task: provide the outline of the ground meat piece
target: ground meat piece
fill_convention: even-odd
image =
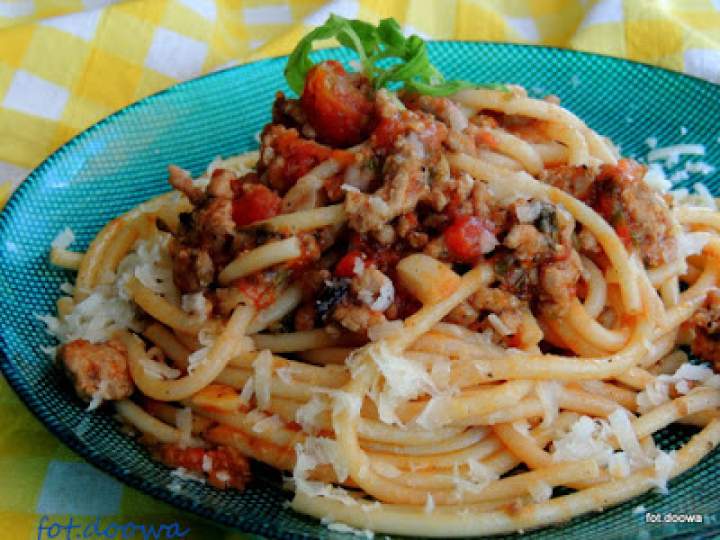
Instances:
[[[548,251],[551,247],[547,237],[535,227],[529,224],[516,224],[512,228],[504,240],[503,244],[509,248],[515,250],[515,256],[522,261],[528,261],[534,259]]]
[[[300,306],[297,310],[294,317],[294,327],[296,331],[302,331],[314,329],[317,316],[317,310],[313,302],[309,302]]]
[[[645,167],[632,160],[622,159],[615,165],[603,165],[595,183],[591,204],[612,225],[628,247],[634,246],[639,248],[645,264],[652,267],[674,260],[677,256],[677,242],[674,236],[670,211],[664,199],[652,188],[644,182]]]
[[[482,311],[496,311],[498,312],[509,309],[516,309],[520,308],[521,304],[520,300],[507,291],[495,287],[489,288],[483,287],[470,297],[469,302],[476,309]]]
[[[692,353],[703,359],[713,363],[714,370],[720,373],[720,291],[716,289],[710,291],[703,305],[693,316],[690,321],[694,328],[695,336],[692,343]]]
[[[375,311],[383,312],[393,303],[395,291],[393,283],[389,278],[374,266],[369,266],[359,275],[354,276],[351,281],[351,288],[356,297],[362,302]]]
[[[371,138],[371,143],[378,153],[387,155],[382,169],[383,185],[373,194],[350,191],[346,194],[345,205],[350,227],[361,233],[378,230],[389,221],[402,214],[413,211],[419,201],[429,194],[429,172],[437,163],[442,142],[447,136],[447,127],[426,113],[403,110],[401,105],[385,91],[381,89],[376,96],[376,107],[380,114],[380,120]]]
[[[544,182],[558,188],[571,194],[575,197],[584,200],[590,195],[592,186],[597,172],[586,166],[577,166],[564,165],[544,170],[539,179]]]
[[[218,168],[213,171],[212,175],[207,187],[207,194],[211,197],[216,197],[226,199],[232,199],[234,196],[234,185],[236,184],[237,178],[235,174],[231,171],[226,169]]]
[[[452,130],[457,131],[463,131],[468,125],[468,119],[456,103],[448,98],[425,95],[414,94],[402,96],[403,101],[408,108],[423,111],[431,114],[444,123]]]
[[[72,381],[78,396],[85,400],[89,400],[96,395],[105,400],[118,400],[128,398],[133,393],[133,384],[129,373],[127,361],[127,353],[123,345],[115,340],[94,344],[84,340],[74,340],[63,346],[60,351],[60,356],[64,367]]]
[[[307,118],[298,100],[287,99],[283,92],[278,91],[272,107],[272,123],[282,125],[288,128],[300,128],[304,135],[310,138],[314,138],[315,134],[311,127],[307,122]]]
[[[548,298],[555,304],[562,307],[567,306],[572,299],[576,297],[576,286],[581,274],[581,263],[579,258],[574,251],[569,257],[543,265],[540,271],[540,275],[541,295]]]
[[[578,248],[580,252],[586,255],[594,260],[594,259],[603,254],[603,250],[594,235],[589,230],[584,227],[582,227],[576,236]]]
[[[716,334],[709,334],[705,331],[701,329],[696,329],[695,336],[691,344],[692,353],[702,359],[712,363],[715,372],[720,373],[720,335]]]
[[[367,305],[354,303],[346,301],[338,305],[333,312],[333,318],[349,331],[357,333],[365,333],[369,327],[386,321],[386,317],[380,312],[370,309]]]
[[[195,186],[189,173],[183,169],[174,165],[168,166],[169,177],[168,181],[173,188],[181,192],[187,196],[191,203],[198,204],[204,199],[205,195],[201,189]]]
[[[176,444],[160,444],[154,449],[154,453],[160,461],[170,467],[177,468],[182,467],[189,471],[206,475],[210,485],[219,489],[224,489],[231,487],[240,490],[244,489],[251,477],[251,472],[249,460],[237,450],[231,447],[221,446],[212,449],[198,448],[182,448]]]
[[[213,262],[208,252],[195,248],[180,245],[176,242],[170,242],[170,254],[172,258],[173,266],[173,279],[175,284],[182,293],[191,293],[200,291],[207,287],[213,281],[215,270]]]

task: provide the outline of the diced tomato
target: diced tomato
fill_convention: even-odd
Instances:
[[[511,348],[521,348],[523,344],[521,335],[520,333],[516,333],[506,337],[505,341],[507,346]]]
[[[360,259],[364,266],[364,262],[362,255],[359,251],[350,251],[336,264],[335,273],[338,277],[343,277],[352,278],[355,274],[355,269],[356,261]]]
[[[632,245],[632,239],[629,227],[623,223],[615,226],[616,231],[619,237],[628,248]]]
[[[460,216],[444,231],[444,239],[451,253],[461,261],[471,261],[475,260],[492,249],[489,245],[492,235],[492,226],[476,216]]]
[[[280,128],[281,132],[273,139],[271,144],[276,154],[282,156],[283,160],[275,160],[268,169],[268,176],[271,186],[283,193],[289,189],[303,176],[320,163],[331,158],[337,161],[344,167],[354,162],[354,154],[343,150],[336,150],[311,140],[302,138],[295,129],[288,129]]]
[[[278,214],[281,208],[282,200],[276,193],[265,186],[260,184],[254,184],[246,187],[245,193],[233,201],[232,213],[234,222],[240,227],[252,224],[252,223],[270,218]]]
[[[359,143],[366,139],[370,132],[373,120],[374,103],[360,86],[364,83],[369,89],[368,83],[358,76],[351,77],[338,61],[327,61],[316,65],[308,72],[300,102],[309,122],[316,132],[318,140],[335,147],[348,147]]]

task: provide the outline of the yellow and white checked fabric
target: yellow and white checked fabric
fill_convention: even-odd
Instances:
[[[9,0],[0,0],[0,208],[10,191],[46,156],[81,130],[126,105],[177,82],[244,61],[287,53],[309,26],[322,23],[329,13],[373,20],[393,16],[409,31],[430,38],[529,42],[574,48],[624,57],[681,71],[720,83],[720,0],[335,0]],[[66,523],[71,516],[83,526],[101,517],[102,522],[159,524],[177,521],[191,532],[185,538],[237,539],[248,538],[186,515],[118,483],[87,464],[62,445],[34,419],[0,377],[0,539],[38,539],[41,517],[49,516],[45,524]]]

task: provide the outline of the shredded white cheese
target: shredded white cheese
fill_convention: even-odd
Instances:
[[[538,381],[535,385],[535,391],[543,409],[543,420],[541,426],[548,427],[554,422],[558,415],[560,394],[562,387],[560,383],[556,381]]]
[[[239,396],[240,401],[247,405],[249,405],[252,399],[254,392],[254,377],[250,376],[246,381]]]
[[[382,342],[378,342],[369,347],[367,351],[384,378],[384,383],[381,388],[374,388],[370,394],[378,409],[379,418],[383,423],[403,425],[396,413],[396,408],[400,405],[425,394],[436,394],[437,390],[430,376],[422,364],[403,355],[396,355]]]
[[[644,467],[650,465],[650,459],[645,455],[630,421],[629,413],[625,409],[619,408],[608,416],[608,420],[612,431],[619,443],[622,449],[628,457],[631,469]]]
[[[626,453],[621,451],[622,452],[616,452],[610,456],[608,464],[608,471],[611,476],[615,478],[623,478],[629,475],[631,471],[630,463]]]
[[[544,502],[550,499],[552,495],[552,486],[543,481],[538,481],[529,483],[528,487],[528,491],[532,498],[535,503],[539,503]]]
[[[648,162],[659,161],[665,161],[667,167],[671,167],[679,163],[679,157],[682,155],[705,155],[705,146],[701,144],[679,144],[666,147],[652,149],[647,156]]]
[[[272,353],[268,350],[262,350],[253,362],[255,393],[259,409],[267,409],[270,403],[271,393],[272,369]]]
[[[595,459],[599,465],[607,465],[613,452],[613,447],[606,441],[609,433],[609,426],[605,421],[595,420],[587,416],[581,416],[571,427],[569,432],[561,436],[553,442],[553,450],[552,454],[553,460],[557,462],[587,459]]]
[[[654,482],[656,485],[659,492],[663,494],[668,494],[667,484],[675,465],[675,457],[674,452],[668,453],[659,450],[658,453],[654,460],[654,469],[655,473]]]
[[[72,230],[68,227],[67,227],[58,233],[51,243],[51,247],[56,249],[63,250],[67,249],[75,240],[75,236]]]
[[[213,462],[212,458],[209,454],[205,453],[204,455],[203,453],[202,466],[201,464],[202,470],[206,473],[207,473],[211,472],[213,464]]]
[[[314,433],[319,429],[320,425],[318,421],[318,416],[322,413],[327,410],[327,404],[319,395],[313,395],[310,400],[296,410],[295,420],[303,429],[303,431],[310,433]]]
[[[98,385],[97,389],[92,395],[91,400],[86,409],[87,411],[91,411],[95,410],[102,404],[103,400],[102,396],[106,394],[109,385],[109,381],[105,379],[101,379]]]

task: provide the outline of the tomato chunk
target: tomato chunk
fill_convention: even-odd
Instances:
[[[489,252],[494,248],[497,242],[493,233],[491,226],[481,219],[475,216],[460,216],[444,231],[444,238],[450,252],[458,259],[462,261],[472,261]]]
[[[359,258],[364,267],[364,261],[361,252],[357,251],[350,251],[338,262],[335,268],[335,274],[339,277],[343,277],[352,278],[355,274],[355,268],[356,262]]]
[[[283,159],[274,159],[268,166],[268,179],[271,187],[284,194],[288,190],[303,176],[320,163],[331,158],[338,162],[342,166],[346,166],[354,162],[354,154],[344,150],[337,150],[308,139],[301,138],[296,129],[287,129],[282,126],[273,125],[269,128],[267,135],[263,137],[263,145],[272,147],[274,154]]]
[[[278,214],[281,207],[281,199],[275,192],[260,184],[246,186],[247,191],[237,199],[233,200],[233,205],[232,212],[235,223],[240,227],[252,224],[252,223],[270,218]]]
[[[363,91],[362,86],[369,88],[366,80],[356,75],[350,76],[338,61],[326,61],[313,67],[308,73],[301,99],[301,103],[309,122],[316,132],[318,141],[337,147],[348,147],[359,143],[366,139],[370,131],[373,118],[374,103],[368,96],[369,90]]]

